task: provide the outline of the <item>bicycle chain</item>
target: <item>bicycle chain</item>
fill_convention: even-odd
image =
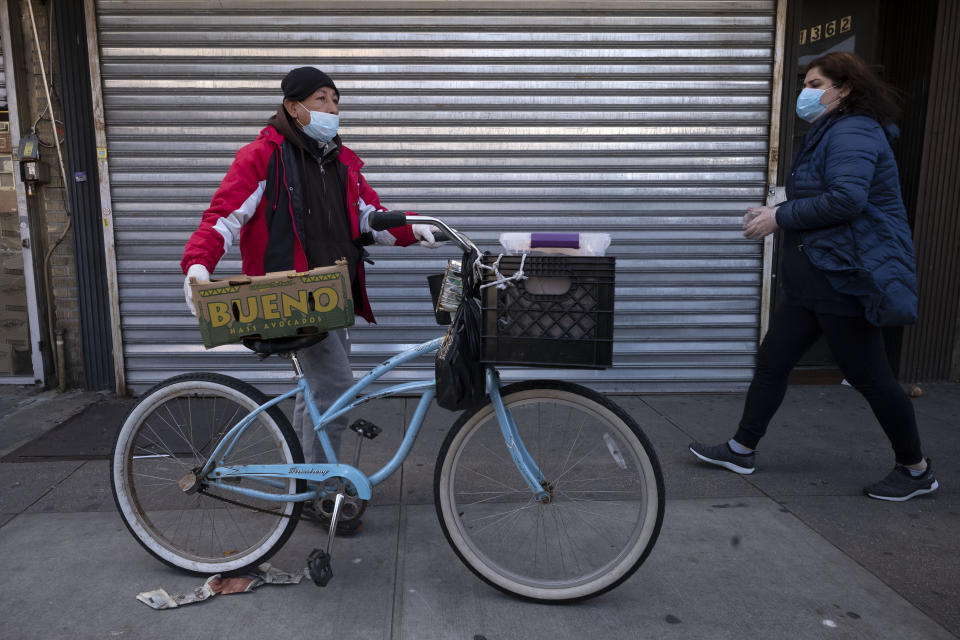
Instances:
[[[256,511],[265,513],[289,519],[294,517],[294,516],[265,509],[213,494],[205,491],[202,486],[197,492],[198,493],[212,498],[224,502]],[[304,516],[302,514],[296,517],[305,520],[312,521],[315,519]]]
[[[216,495],[205,491],[205,486],[201,486],[198,490],[197,493],[226,503],[260,512],[269,514],[285,518],[293,518],[294,516],[262,508],[235,500]],[[301,513],[298,518],[306,521],[315,522],[326,524],[329,520],[314,517]]]

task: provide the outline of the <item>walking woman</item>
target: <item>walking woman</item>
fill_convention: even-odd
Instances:
[[[893,448],[896,466],[884,479],[863,489],[868,497],[901,502],[938,489],[930,460],[923,457],[912,403],[896,379],[886,357],[881,327],[915,323],[917,311],[916,269],[911,235],[900,191],[897,165],[889,143],[898,133],[892,123],[899,113],[890,89],[872,73],[861,58],[846,52],[826,54],[810,64],[796,107],[797,115],[812,124],[794,161],[785,187],[788,200],[777,207],[750,208],[744,218],[745,237],[756,240],[783,229],[782,300],[759,350],[739,427],[731,440],[714,446],[693,442],[689,448],[698,459],[745,475],[756,470],[756,448],[785,395],[788,375],[804,353],[823,334],[846,379],[866,398]]]

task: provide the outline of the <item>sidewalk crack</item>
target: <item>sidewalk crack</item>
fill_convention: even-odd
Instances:
[[[402,633],[403,601],[404,597],[402,583],[403,550],[405,546],[406,523],[406,511],[404,501],[404,469],[406,460],[399,467],[399,489],[397,531],[395,554],[394,581],[394,591],[392,601],[389,632],[388,636],[391,640],[400,638]],[[409,426],[407,417],[408,399],[401,397],[403,422],[402,436],[405,437]]]
[[[81,461],[79,465],[50,487],[45,492],[16,514],[6,522],[0,525],[0,529],[5,527],[27,512],[31,508],[49,495],[67,480],[74,475],[89,461]]]

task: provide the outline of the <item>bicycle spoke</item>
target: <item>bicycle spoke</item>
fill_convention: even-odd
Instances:
[[[468,507],[488,502],[505,495],[511,495],[507,493],[499,493],[496,495],[463,505],[464,507]],[[468,494],[461,493],[460,496]],[[520,493],[518,492],[509,492],[512,493]]]
[[[145,421],[144,425],[153,435],[156,439],[154,442],[169,455],[171,459],[179,461],[179,458],[174,454],[173,450],[164,443],[162,438],[157,434],[152,425]],[[189,465],[181,462],[183,467],[189,469]]]
[[[541,547],[545,548],[547,544],[541,545],[540,543],[541,537],[545,542],[546,538],[546,533],[543,526],[543,510],[539,509],[536,518],[536,530],[534,536],[536,542],[534,552],[534,563],[535,567],[539,566],[540,551]]]
[[[247,451],[252,447],[260,444],[260,443],[272,440],[274,438],[268,433],[258,440],[247,444],[239,449],[235,448],[230,457],[233,462],[235,463],[252,458],[257,455],[257,452],[250,453],[244,456],[236,454],[241,454]]]
[[[564,496],[573,493],[601,494],[625,494],[629,496],[635,496],[635,491],[627,489],[619,490],[598,490],[594,489],[574,490],[565,489],[561,492]]]
[[[514,514],[509,523],[502,529],[500,538],[499,539],[500,545],[509,544],[511,540],[515,539],[514,533],[523,515],[527,515],[526,511],[522,509],[518,509]],[[538,507],[536,510],[536,518],[540,518],[542,512]]]
[[[514,483],[516,466],[508,451],[500,451],[504,437],[496,413],[490,405],[465,416],[458,429],[450,433],[438,461],[443,485],[439,486],[441,524],[463,560],[486,580],[507,591],[545,601],[577,599],[601,592],[632,573],[646,555],[636,550],[651,545],[659,529],[659,507],[652,513],[656,525],[650,528],[649,500],[659,500],[659,486],[646,486],[655,459],[640,438],[639,429],[592,392],[563,382],[544,382],[542,387],[522,382],[500,391],[505,407],[515,423],[517,444],[522,443],[547,482],[543,487],[550,499],[541,503],[528,491],[504,487],[503,477]],[[530,497],[524,503],[517,500],[522,494]]]
[[[223,555],[224,553],[229,551],[223,541],[216,527],[216,511],[211,516],[211,528],[213,535],[217,542],[219,547],[220,554]]]
[[[177,419],[172,413],[168,405],[164,405],[168,413],[173,420],[174,423],[172,425],[159,415],[157,417],[173,429],[188,446],[195,457],[199,460],[201,457],[199,453],[194,447],[193,443],[190,441],[182,431],[177,423]]]
[[[183,521],[185,510],[180,510],[176,525],[170,538],[172,540],[176,540],[176,535],[179,531]]]
[[[583,517],[583,510],[571,509],[581,520],[583,523],[593,531],[595,535],[603,539],[612,547],[616,546],[616,543],[609,536],[607,531],[595,525],[590,519]],[[563,508],[567,508],[565,504]]]
[[[143,473],[137,472],[131,474],[137,477],[149,478],[158,480],[162,480],[171,483],[175,484],[180,480],[177,478],[171,478],[167,477],[157,476],[150,474]]]
[[[297,520],[286,517],[294,508],[259,498],[246,497],[208,484],[203,492],[185,493],[178,484],[185,474],[205,461],[205,457],[239,418],[257,408],[258,402],[250,398],[259,393],[240,382],[213,374],[179,376],[144,399],[139,416],[134,412],[122,429],[114,464],[124,463],[123,473],[112,473],[121,512],[129,524],[139,522],[142,526],[130,529],[142,544],[163,560],[184,568],[214,573],[255,565],[285,540]],[[271,409],[258,414],[224,463],[233,464],[291,464],[296,461],[289,443],[295,438],[279,411]],[[267,492],[295,493],[299,482],[291,479],[282,487],[266,487]],[[247,503],[242,508],[229,501]]]
[[[585,423],[585,416],[581,421],[574,438],[574,440],[571,444],[570,448],[558,474],[557,479],[563,475],[566,465],[570,458],[582,432],[583,427]]]
[[[507,512],[490,516],[485,516],[474,519],[472,522],[478,522],[493,517],[498,517],[498,519],[485,525],[479,529],[475,531],[476,535],[480,533],[491,526],[498,523],[517,512],[527,509],[536,504],[531,497],[530,503],[516,509],[511,510]]]
[[[580,482],[598,482],[611,480],[634,479],[637,475],[633,473],[622,472],[614,475],[598,476],[575,478],[567,480],[567,483]]]
[[[243,532],[233,513],[233,509],[228,508],[227,512],[234,524],[243,541],[243,544],[249,547],[250,543],[248,542],[244,533]]]
[[[632,524],[636,520],[624,518],[618,518],[596,512],[580,507],[573,507],[573,503],[596,504],[592,501],[586,502],[576,499],[570,498],[570,508],[580,511],[584,513],[598,517],[615,520]]]
[[[193,435],[193,424],[191,403],[192,397],[188,395],[187,400],[187,412],[188,418],[186,422],[189,426],[189,433],[190,437],[189,440],[192,446],[195,441]],[[200,458],[199,452],[197,452],[197,457]]]
[[[602,444],[602,441],[595,445],[582,456],[570,467],[563,470],[561,474],[554,479],[553,482],[556,483],[561,479],[568,473],[575,468],[595,450]]]
[[[471,468],[465,468],[464,470],[472,472],[479,476],[491,481],[495,484],[499,485],[508,489],[512,492],[522,493],[521,491],[489,476]]]
[[[224,435],[238,423],[238,421],[234,421],[243,408],[237,405],[232,415],[217,428],[213,429],[214,436],[206,443],[204,448],[208,445],[218,443]]]
[[[551,509],[550,512],[557,527],[558,551],[557,556],[561,563],[561,571],[563,575],[569,575],[566,569],[565,554],[563,553],[562,542],[563,534],[567,534],[568,549],[571,545],[569,535],[565,530],[562,524],[559,520],[559,514],[557,509]],[[576,558],[575,554],[571,554]]]

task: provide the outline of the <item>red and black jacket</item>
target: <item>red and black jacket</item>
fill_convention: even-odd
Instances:
[[[272,126],[266,126],[255,141],[241,148],[203,216],[199,226],[186,244],[181,265],[184,274],[192,264],[201,264],[212,273],[220,259],[235,242],[239,240],[243,273],[252,276],[285,270],[307,271],[308,264],[301,238],[303,238],[302,188],[298,172],[289,166],[295,159],[281,133]],[[360,242],[362,228],[367,231],[366,218],[374,211],[384,210],[376,193],[361,174],[362,160],[347,147],[341,146],[338,161],[346,168],[346,208],[349,214],[352,236],[356,242]],[[408,225],[385,232],[369,232],[376,244],[407,246],[417,242]],[[358,283],[361,299],[355,304],[356,314],[370,322],[374,321],[364,284],[364,271],[362,263],[357,266]]]

